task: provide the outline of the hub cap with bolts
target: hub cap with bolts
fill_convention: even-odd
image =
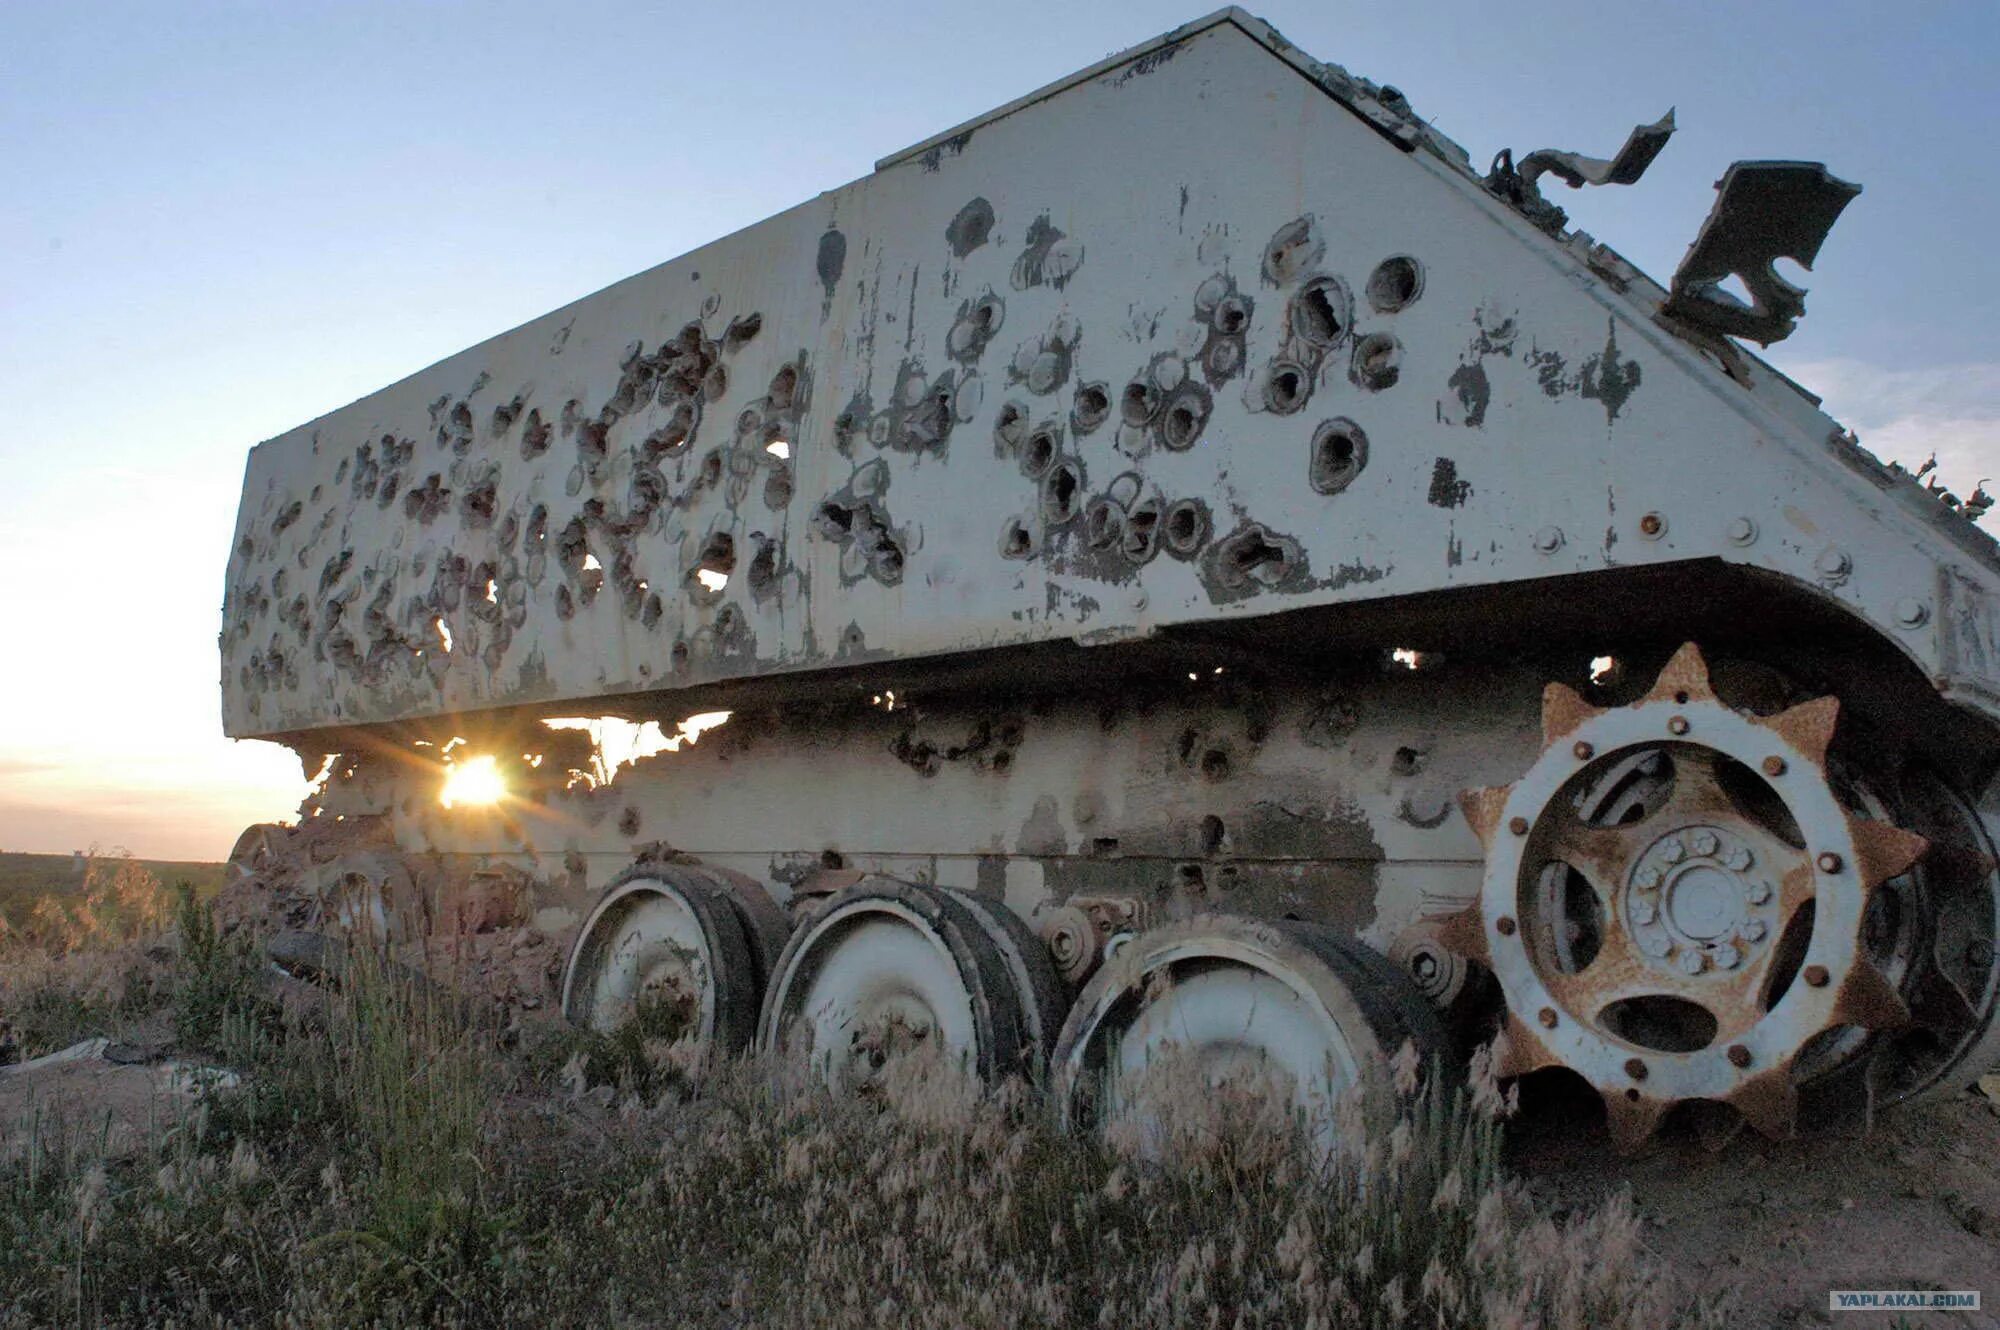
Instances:
[[[1492,967],[1507,1003],[1503,1076],[1563,1065],[1585,1076],[1603,1095],[1614,1143],[1628,1153],[1649,1138],[1668,1109],[1685,1100],[1726,1104],[1768,1137],[1791,1135],[1798,1116],[1794,1064],[1807,1047],[1835,1028],[1894,1029],[1910,1019],[1903,997],[1865,952],[1862,920],[1879,885],[1905,872],[1926,848],[1924,838],[1849,811],[1828,784],[1825,761],[1839,711],[1833,698],[1816,699],[1767,718],[1735,712],[1715,697],[1701,653],[1691,643],[1675,654],[1647,695],[1630,706],[1601,710],[1561,683],[1548,685],[1543,702],[1544,751],[1518,783],[1464,793],[1460,803],[1488,854],[1480,901],[1446,925],[1451,945]],[[1552,1025],[1536,1016],[1550,1009],[1564,1015]]]

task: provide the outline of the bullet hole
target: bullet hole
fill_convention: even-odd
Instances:
[[[248,535],[239,540],[237,550],[239,557],[246,559],[250,558],[254,548],[252,540]]]
[[[735,568],[736,558],[733,537],[727,533],[717,532],[708,537],[686,579],[687,587],[698,603],[710,603],[719,598]]]
[[[1054,227],[1048,214],[1044,213],[1033,220],[1028,229],[1025,248],[1015,261],[1010,276],[1012,286],[1017,291],[1048,283],[1060,290],[1081,265],[1083,250],[1072,241],[1067,241],[1063,232]]]
[[[1125,516],[1122,510],[1108,498],[1100,496],[1091,500],[1086,509],[1084,520],[1084,537],[1086,545],[1092,550],[1106,550],[1119,543],[1124,533]]]
[[[1181,451],[1190,447],[1198,440],[1210,414],[1211,404],[1206,390],[1192,384],[1183,386],[1168,405],[1161,420],[1160,435],[1162,443],[1170,450]]]
[[[524,460],[530,460],[545,453],[549,448],[553,432],[551,426],[545,422],[538,407],[529,411],[521,440],[521,455]]]
[[[1059,454],[1061,440],[1055,426],[1046,424],[1035,428],[1028,436],[1020,452],[1019,465],[1021,472],[1030,479],[1039,479],[1047,473]]]
[[[1401,346],[1391,334],[1374,333],[1360,339],[1356,344],[1350,370],[1350,377],[1358,385],[1370,390],[1381,390],[1394,385],[1399,378]]]
[[[761,600],[775,593],[779,588],[779,571],[776,542],[759,538],[757,551],[750,564],[747,573],[747,583],[754,598]]]
[[[1211,748],[1204,753],[1201,760],[1201,770],[1203,777],[1213,782],[1222,781],[1229,776],[1231,768],[1230,757],[1226,750],[1219,748]]]
[[[691,653],[688,643],[684,641],[677,641],[670,650],[670,659],[673,670],[677,672],[685,672],[689,666]]]
[[[460,401],[451,411],[446,425],[439,428],[438,439],[439,445],[448,445],[456,455],[464,455],[469,449],[473,439],[474,425],[472,413],[467,402]]]
[[[353,551],[347,548],[323,565],[318,585],[319,592],[322,596],[343,579],[351,566],[353,559]]]
[[[1061,525],[1074,519],[1077,515],[1083,478],[1076,463],[1064,460],[1051,467],[1043,477],[1041,483],[1041,510],[1044,521],[1050,525]]]
[[[312,503],[317,504],[320,500],[322,492],[322,486],[315,484],[309,493],[308,501]]]
[[[1281,226],[1266,245],[1262,262],[1262,273],[1264,280],[1274,285],[1287,285],[1318,265],[1324,253],[1324,241],[1319,235],[1314,216],[1309,214]]]
[[[1163,539],[1168,552],[1182,559],[1192,558],[1206,541],[1209,533],[1209,519],[1206,510],[1197,500],[1185,499],[1176,502],[1168,508],[1165,518]]]
[[[518,395],[509,401],[495,406],[490,419],[490,428],[493,433],[503,434],[509,430],[519,418],[524,405],[524,399]]]
[[[385,510],[392,506],[399,492],[401,480],[400,472],[392,471],[383,477],[377,499],[378,508]]]
[[[1310,380],[1308,372],[1302,365],[1292,361],[1279,361],[1273,363],[1265,384],[1265,404],[1273,413],[1284,414],[1294,413],[1302,408],[1310,394]]]
[[[649,459],[667,455],[677,455],[685,451],[693,437],[699,416],[696,405],[684,398],[677,401],[667,423],[649,434],[643,442],[643,452]]]
[[[1275,537],[1260,525],[1252,524],[1223,540],[1217,550],[1218,571],[1225,586],[1240,587],[1253,583],[1266,587],[1276,587],[1295,571],[1301,554],[1295,542],[1283,537]]]
[[[1219,383],[1236,375],[1243,365],[1245,354],[1244,343],[1238,338],[1218,338],[1213,340],[1204,353],[1202,362],[1205,375],[1211,383]]]
[[[1104,423],[1110,413],[1110,401],[1106,385],[1100,382],[1081,384],[1077,390],[1071,414],[1071,423],[1077,434],[1085,434],[1094,430]]]
[[[1327,495],[1337,494],[1347,488],[1361,472],[1367,463],[1368,447],[1366,435],[1357,424],[1345,418],[1337,418],[1322,423],[1315,432],[1310,451],[1309,482],[1314,491]]]
[[[752,312],[733,319],[726,329],[722,339],[722,348],[725,353],[733,354],[756,337],[762,328],[762,313]]]
[[[763,415],[754,407],[746,407],[739,415],[736,428],[739,440],[747,440],[761,431],[763,424]]]
[[[1160,499],[1153,496],[1135,505],[1125,514],[1123,534],[1120,543],[1120,551],[1127,560],[1135,565],[1147,563],[1157,553],[1162,516]]]
[[[782,461],[772,466],[766,478],[763,493],[763,501],[768,508],[777,509],[787,506],[795,495],[791,467]]]
[[[995,221],[994,208],[984,197],[974,197],[959,210],[947,227],[946,238],[955,258],[962,259],[987,242]]]
[[[1417,749],[1405,746],[1397,749],[1391,760],[1391,773],[1398,777],[1410,777],[1420,773],[1424,764],[1424,755]]]
[[[555,551],[559,565],[572,575],[579,573],[591,558],[585,526],[580,518],[572,518],[558,534]]]
[[[1221,818],[1214,815],[1207,815],[1202,818],[1200,825],[1200,842],[1203,854],[1214,855],[1220,853],[1226,838],[1226,828]]]
[[[560,420],[561,435],[566,438],[574,432],[581,418],[581,403],[575,399],[569,399],[564,403]]]
[[[851,537],[854,520],[854,511],[845,505],[829,500],[821,504],[815,515],[814,522],[816,528],[823,537],[836,542],[843,541]]]
[[[664,607],[662,599],[658,593],[648,593],[645,598],[640,615],[643,626],[650,629],[657,626],[664,614]]]
[[[274,535],[280,534],[297,521],[302,514],[303,506],[299,501],[293,501],[285,506],[273,520],[272,529]]]
[[[1369,301],[1373,309],[1381,313],[1394,313],[1415,302],[1422,293],[1424,281],[1422,266],[1412,256],[1398,255],[1384,260],[1372,272],[1366,288]]]
[[[799,386],[799,372],[797,366],[788,364],[780,368],[773,376],[767,394],[768,401],[772,409],[779,412],[788,412],[792,410]]]
[[[568,585],[561,585],[557,589],[555,600],[555,608],[557,616],[560,620],[566,621],[572,618],[575,612],[575,601]]]
[[[618,824],[619,835],[628,838],[636,837],[639,833],[640,827],[640,814],[636,807],[627,806],[621,813]]]
[[[870,570],[877,579],[887,585],[899,584],[904,574],[905,566],[905,556],[902,548],[887,531],[883,530],[878,535],[876,542],[870,551],[869,560]]]
[[[1352,322],[1352,300],[1344,284],[1334,277],[1319,277],[1309,281],[1294,300],[1291,307],[1292,332],[1313,347],[1323,350],[1334,346],[1347,334]]]
[[[420,524],[427,525],[448,508],[452,492],[443,486],[441,473],[432,473],[427,478],[423,486],[412,490],[404,496],[404,510],[406,517],[417,520]]]
[[[1101,858],[1117,857],[1120,847],[1120,841],[1118,837],[1094,837],[1091,842],[1091,852],[1093,856]]]
[[[969,364],[980,357],[1004,322],[1004,303],[995,295],[987,293],[961,305],[955,322],[947,337],[947,352],[956,360]]]
[[[728,391],[728,371],[724,365],[718,363],[711,366],[702,380],[702,396],[706,402],[717,402],[726,396]]]
[[[460,506],[461,520],[467,528],[482,529],[491,525],[494,519],[497,501],[497,487],[493,479],[485,479],[461,495]]]
[[[1120,408],[1122,421],[1137,428],[1149,424],[1159,409],[1161,396],[1157,388],[1149,381],[1141,379],[1129,383],[1122,394]]]
[[[536,504],[532,509],[525,528],[525,536],[528,546],[532,548],[541,546],[546,540],[549,515],[546,505]]]
[[[720,449],[711,449],[702,457],[698,471],[698,484],[708,487],[715,487],[721,482],[724,468],[724,458]]]
[[[1010,401],[1002,405],[996,418],[994,433],[997,450],[1004,454],[1017,453],[1030,431],[1030,418],[1028,408],[1021,403]]]
[[[741,609],[736,604],[726,604],[718,611],[715,623],[715,630],[717,641],[722,644],[733,644],[739,642],[745,631],[745,625]]]
[[[841,653],[850,656],[859,654],[866,650],[865,636],[858,625],[850,624],[842,633],[840,647]]]
[[[586,554],[577,575],[581,602],[586,605],[593,603],[603,586],[605,578],[602,566],[593,555]],[[452,600],[455,606],[456,600],[455,594]]]
[[[999,545],[999,549],[1003,558],[1021,560],[1030,558],[1033,551],[1033,540],[1030,530],[1019,516],[1009,518],[1003,527]]]

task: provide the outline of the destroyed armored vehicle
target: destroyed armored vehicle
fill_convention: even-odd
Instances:
[[[2000,556],[1955,503],[1863,450],[1807,393],[1738,344],[1784,337],[1804,308],[1771,261],[1810,262],[1854,189],[1812,163],[1738,162],[1676,277],[1664,288],[1567,223],[1543,186],[1632,184],[1671,134],[1671,115],[1605,161],[1545,150],[1477,169],[1394,92],[1312,59],[1233,8],[1176,30],[877,163],[874,174],[517,328],[255,448],[249,459],[220,636],[226,731],[287,744],[320,779],[298,827],[246,834],[239,867],[294,878],[317,916],[408,937],[451,931],[546,936],[570,1018],[605,1027],[664,1009],[709,1052],[805,1047],[831,1075],[867,1077],[905,1046],[943,1048],[987,1076],[1044,1076],[1075,1121],[1105,1121],[1154,1059],[1182,1049],[1214,1076],[1270,1068],[1304,1095],[1342,1088],[1377,1051],[1445,1054],[1504,1028],[1503,1075],[1566,1067],[1599,1090],[1619,1145],[1643,1142],[1673,1109],[1723,1138],[1742,1122],[1775,1136],[1964,1083],[1994,1061]]]

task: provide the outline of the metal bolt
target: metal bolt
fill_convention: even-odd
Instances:
[[[1561,548],[1564,543],[1564,533],[1558,528],[1550,526],[1539,529],[1533,537],[1534,549],[1543,554],[1552,554]]]
[[[1644,1081],[1648,1074],[1647,1065],[1640,1059],[1635,1057],[1627,1060],[1624,1065],[1624,1069],[1629,1077],[1636,1081]]]
[[[1705,953],[1698,949],[1690,949],[1680,953],[1677,962],[1682,971],[1691,976],[1701,974],[1707,967],[1708,961]]]
[[[1634,901],[1630,908],[1631,917],[1638,925],[1651,924],[1657,916],[1656,910],[1652,903],[1642,898]]]
[[[1762,920],[1751,919],[1744,922],[1739,931],[1741,936],[1749,942],[1753,943],[1761,941],[1765,937],[1767,930],[1766,926]]]
[[[1673,950],[1672,942],[1663,933],[1649,931],[1639,936],[1638,945],[1644,953],[1656,959],[1665,959]]]
[[[1739,1068],[1744,1068],[1749,1066],[1752,1060],[1751,1051],[1744,1044],[1732,1044],[1727,1050],[1727,1057],[1731,1064]]]
[[[1669,837],[1662,842],[1659,848],[1660,857],[1670,864],[1681,862],[1686,853],[1685,847],[1678,837]]]
[[[1821,852],[1816,859],[1816,864],[1819,870],[1826,873],[1838,873],[1842,867],[1842,859],[1837,853],[1829,852]]]
[[[1725,530],[1726,537],[1734,544],[1741,546],[1747,546],[1756,540],[1758,533],[1757,525],[1753,520],[1745,516],[1739,516],[1728,523]]]
[[[1496,929],[1502,936],[1512,936],[1516,930],[1516,924],[1512,917],[1503,915],[1496,920]]]
[[[1770,899],[1771,889],[1767,882],[1759,880],[1748,884],[1745,889],[1745,897],[1751,905],[1762,905]]]
[[[1829,981],[1830,976],[1826,967],[1818,964],[1805,966],[1802,976],[1807,985],[1813,987],[1825,987]]]
[[[1844,582],[1852,571],[1852,560],[1844,551],[1836,547],[1830,547],[1820,555],[1816,562],[1816,567],[1822,579],[1834,583]]]
[[[1699,831],[1693,836],[1691,842],[1694,853],[1701,856],[1713,855],[1718,847],[1718,840],[1713,833],[1706,831]]]
[[[1930,613],[1928,605],[1922,600],[1914,597],[1905,597],[1898,600],[1894,608],[1895,617],[1901,627],[1913,629],[1923,626],[1928,620]]]
[[[1662,876],[1659,870],[1650,866],[1646,866],[1638,870],[1634,875],[1634,882],[1641,891],[1650,891],[1658,888],[1662,880]]]
[[[1741,847],[1736,847],[1729,852],[1724,861],[1727,867],[1735,871],[1741,872],[1747,870],[1753,862],[1753,857],[1748,849]]]
[[[1729,943],[1722,943],[1713,948],[1712,955],[1714,963],[1719,969],[1728,970],[1734,969],[1739,964],[1741,957],[1737,949]]]
[[[1662,515],[1656,512],[1644,514],[1639,523],[1639,531],[1641,535],[1649,539],[1656,539],[1662,535],[1666,528],[1666,521]]]
[[[1538,1012],[1539,1023],[1546,1028],[1554,1028],[1558,1022],[1557,1014],[1553,1008],[1543,1007]]]
[[[1675,716],[1669,719],[1667,727],[1670,733],[1676,736],[1684,736],[1690,731],[1690,724],[1684,716]]]
[[[1590,760],[1594,755],[1594,747],[1590,742],[1578,740],[1573,747],[1574,756],[1579,760]]]
[[[1782,776],[1787,771],[1787,762],[1781,757],[1774,755],[1765,758],[1762,763],[1762,770],[1767,776],[1774,777]]]
[[[1509,828],[1514,835],[1523,836],[1527,834],[1530,828],[1530,824],[1526,818],[1519,816],[1510,819]]]

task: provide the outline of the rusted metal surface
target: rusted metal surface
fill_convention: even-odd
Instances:
[[[1635,184],[1675,131],[1674,111],[1670,109],[1658,122],[1635,127],[1617,154],[1611,159],[1592,158],[1578,153],[1549,149],[1532,151],[1516,166],[1509,151],[1498,153],[1485,181],[1487,187],[1546,232],[1559,233],[1567,221],[1567,214],[1541,194],[1538,181],[1542,174],[1552,174],[1574,189],[1588,185]]]
[[[1929,846],[1922,837],[1858,814],[1841,803],[1827,771],[1838,707],[1821,698],[1764,718],[1736,711],[1718,699],[1699,651],[1690,644],[1672,658],[1647,694],[1625,708],[1595,709],[1558,683],[1547,690],[1543,756],[1512,786],[1473,792],[1464,802],[1488,852],[1482,898],[1450,935],[1464,951],[1492,967],[1506,996],[1510,1045],[1506,1075],[1566,1065],[1598,1086],[1619,1145],[1635,1149],[1677,1102],[1729,1104],[1766,1136],[1789,1136],[1796,1126],[1795,1061],[1822,1037],[1845,1026],[1873,1032],[1909,1025],[1909,1006],[1869,953],[1864,924],[1877,889],[1908,872]]]

